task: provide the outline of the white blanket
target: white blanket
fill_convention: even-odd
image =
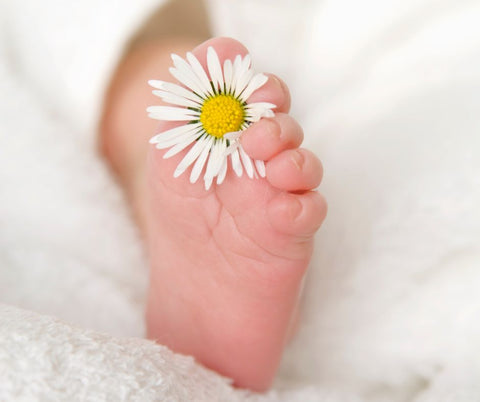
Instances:
[[[0,400],[174,400],[429,401],[480,401],[480,323],[480,213],[480,4],[474,0],[372,0],[276,1],[274,7],[269,0],[211,0],[210,7],[215,34],[237,36],[250,48],[257,68],[282,75],[293,90],[293,113],[305,127],[307,145],[315,150],[326,165],[322,190],[329,202],[329,215],[320,233],[306,287],[299,333],[288,349],[274,390],[264,397],[233,390],[226,380],[191,361],[143,339],[143,309],[147,270],[138,236],[121,193],[95,149],[94,135],[104,88],[126,41],[161,2],[155,0],[84,2],[9,0],[0,3],[0,301],[11,306],[0,307]]]

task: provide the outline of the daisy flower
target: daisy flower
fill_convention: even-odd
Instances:
[[[178,177],[193,165],[190,175],[190,183],[196,183],[205,167],[204,180],[206,190],[210,188],[215,178],[218,185],[222,183],[228,170],[228,158],[235,173],[240,177],[244,170],[250,178],[265,176],[265,166],[263,161],[253,160],[246,154],[239,141],[242,131],[262,117],[273,117],[274,104],[264,102],[248,103],[250,96],[267,82],[268,76],[252,71],[250,55],[242,58],[239,54],[233,61],[227,60],[221,65],[219,58],[213,47],[207,49],[207,72],[192,53],[187,53],[186,60],[172,53],[173,66],[168,71],[184,86],[152,79],[148,83],[155,88],[152,92],[165,102],[176,106],[151,106],[146,109],[150,117],[156,120],[185,122],[184,124],[156,135],[149,141],[159,149],[171,148],[165,153],[164,158],[168,158],[180,152],[193,144],[175,170],[174,177]]]

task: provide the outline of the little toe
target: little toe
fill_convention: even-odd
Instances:
[[[267,161],[284,150],[296,148],[303,142],[303,131],[300,125],[290,116],[284,113],[278,113],[272,118],[263,119],[253,124],[242,134],[241,141],[243,148],[251,158]]]
[[[308,237],[313,235],[321,225],[326,216],[327,208],[327,204],[323,196],[315,191],[311,191],[301,194],[282,193],[269,202],[267,212],[270,223],[279,232],[291,235]]]
[[[282,152],[267,162],[266,167],[266,176],[271,185],[279,189],[287,191],[301,191],[314,189],[320,184],[323,173],[323,169],[320,161],[311,151],[304,149],[295,149]]]

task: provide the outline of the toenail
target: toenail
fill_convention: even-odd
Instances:
[[[291,154],[291,159],[294,164],[298,169],[298,170],[302,170],[303,165],[305,160],[303,154],[298,151],[293,151]]]
[[[274,75],[269,75],[269,80],[270,80],[274,83],[273,85],[277,88],[276,91],[279,91],[283,100],[281,104],[277,104],[277,110],[282,109],[289,100],[290,97],[288,88],[285,83],[276,76]],[[280,100],[279,98],[277,101]]]
[[[284,91],[284,87],[281,81],[274,75],[269,75],[269,80],[271,80],[278,89],[283,93]]]
[[[265,119],[261,122],[265,125],[264,129],[268,136],[276,140],[280,138],[281,134],[281,131],[279,123],[275,120],[271,119]]]
[[[293,196],[292,195],[291,200],[289,207],[289,214],[292,221],[296,219],[300,214],[303,208],[302,204],[297,197]]]

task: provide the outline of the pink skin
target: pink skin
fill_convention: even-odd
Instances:
[[[230,170],[223,184],[206,191],[201,180],[191,185],[187,173],[174,180],[173,172],[185,153],[166,160],[161,157],[166,152],[150,148],[146,173],[149,178],[151,211],[149,245],[152,267],[147,319],[149,336],[179,352],[192,355],[205,365],[235,380],[236,385],[262,391],[269,387],[280,360],[299,293],[301,279],[305,273],[312,251],[314,233],[324,219],[326,208],[323,198],[317,193],[309,190],[318,186],[322,175],[321,163],[310,151],[297,148],[304,137],[299,126],[287,113],[290,101],[285,85],[275,77],[251,97],[250,101],[267,101],[278,105],[278,113],[273,119],[265,119],[253,125],[245,132],[242,144],[249,155],[266,161],[267,179],[252,180],[246,177],[239,178]],[[248,52],[241,44],[230,39],[213,39],[196,48],[193,52],[205,66],[206,47],[213,44],[222,61]],[[158,132],[164,131],[170,125],[162,124]]]
[[[189,181],[189,170],[178,178],[173,178],[173,172],[187,150],[169,159],[162,158],[166,150],[158,150],[152,146],[146,149],[148,138],[171,127],[173,123],[162,123],[157,131],[142,115],[132,121],[124,117],[132,108],[161,103],[144,92],[146,79],[174,80],[168,77],[165,52],[177,52],[182,56],[189,47],[166,44],[158,47],[156,61],[150,62],[152,52],[148,49],[135,55],[120,68],[107,100],[102,127],[102,143],[104,151],[127,193],[146,239],[151,265],[150,285],[147,312],[148,336],[178,352],[191,355],[206,366],[233,379],[235,385],[258,391],[266,390],[271,384],[292,326],[301,283],[311,256],[314,235],[326,215],[326,203],[320,194],[312,190],[320,184],[322,173],[321,163],[309,150],[299,148],[303,138],[302,128],[288,114],[291,99],[286,85],[273,74],[264,86],[251,96],[250,101],[267,101],[277,105],[275,117],[258,121],[245,131],[241,140],[244,149],[252,157],[266,161],[266,178],[253,180],[245,176],[238,178],[230,168],[224,183],[205,191],[202,179],[193,185]],[[222,61],[248,52],[238,41],[226,38],[215,38],[202,44],[192,51],[205,66],[207,46],[214,46]],[[138,137],[130,134],[140,129]]]

